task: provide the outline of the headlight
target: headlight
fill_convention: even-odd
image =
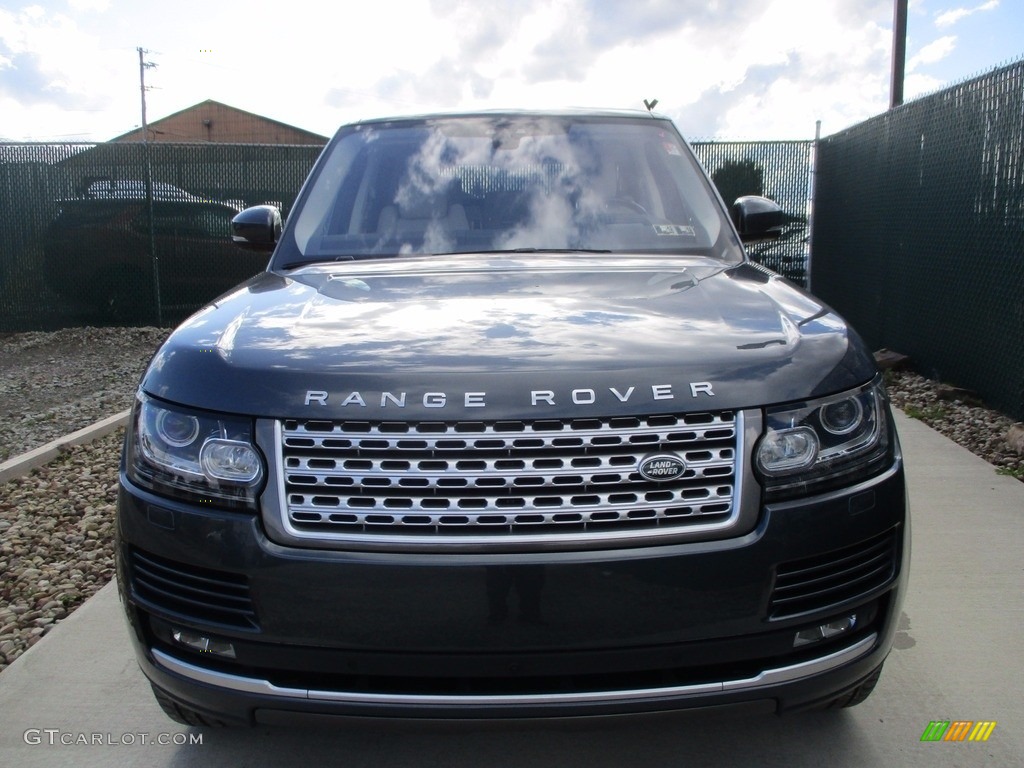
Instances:
[[[869,477],[888,466],[892,457],[888,417],[888,403],[878,380],[853,391],[826,398],[766,409],[766,432],[758,443],[755,457],[757,469],[763,478],[769,501],[825,491]]]
[[[223,506],[255,509],[256,499],[264,474],[263,458],[253,442],[251,420],[197,411],[160,402],[140,393],[133,412],[132,428],[126,443],[126,471],[129,478],[138,485],[158,493],[202,503],[216,503]]]

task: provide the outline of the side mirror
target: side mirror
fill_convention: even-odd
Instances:
[[[774,201],[758,196],[745,196],[737,199],[731,207],[731,216],[742,241],[747,242],[765,239],[774,239],[779,237],[783,226],[789,222],[790,218]]]
[[[280,238],[282,227],[282,221],[281,214],[278,208],[268,205],[261,205],[248,208],[237,214],[231,221],[232,239],[235,244],[244,249],[261,252],[271,252]]]

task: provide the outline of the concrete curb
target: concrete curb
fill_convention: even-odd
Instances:
[[[130,413],[129,409],[67,435],[66,435],[38,448],[8,460],[0,464],[0,483],[23,476],[33,469],[43,465],[54,459],[67,447],[84,444],[106,435],[127,424]]]

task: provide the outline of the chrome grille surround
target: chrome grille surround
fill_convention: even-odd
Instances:
[[[484,550],[593,545],[605,547],[663,543],[681,537],[719,538],[736,527],[741,511],[741,490],[747,470],[743,456],[745,412],[726,412],[556,419],[422,422],[291,419],[272,421],[261,429],[278,485],[263,495],[268,527],[287,543],[334,548]],[[687,464],[681,476],[661,483],[644,479],[637,470],[645,457],[674,454]]]

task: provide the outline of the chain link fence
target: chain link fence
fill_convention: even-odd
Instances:
[[[808,212],[814,153],[818,152],[813,229],[813,290],[849,319],[872,348],[888,347],[910,355],[922,373],[976,391],[990,404],[1021,420],[1024,414],[1024,60],[911,103],[821,141],[816,151],[812,142],[693,142],[692,146],[728,205],[741,195],[762,194],[777,200],[792,220],[781,239],[753,246],[751,256],[797,283],[807,286],[809,265]],[[270,202],[287,212],[322,146],[112,143],[108,144],[0,144],[0,331],[35,330],[87,323],[172,323],[265,266],[266,258],[234,247],[229,238],[229,219],[244,206]],[[146,185],[152,188],[152,210],[147,202]]]
[[[691,143],[695,154],[708,171],[726,204],[730,205],[741,195],[759,195],[768,197],[777,202],[789,216],[790,221],[778,239],[748,245],[750,257],[802,287],[806,287],[809,264],[809,216],[814,144],[810,141],[726,142],[703,141]]]
[[[1020,61],[909,104],[821,141],[818,150],[818,174],[813,225],[813,289],[856,327],[872,348],[887,347],[910,356],[920,373],[978,393],[986,403],[1018,419],[1024,419],[1024,61]]]
[[[230,243],[230,217],[249,204],[273,203],[287,213],[322,146],[136,143],[101,144],[0,144],[0,331],[47,329],[76,324],[172,323],[265,267],[267,257],[238,249]],[[693,148],[713,176],[727,202],[746,194],[765,194],[778,200],[794,220],[782,238],[753,251],[754,257],[798,283],[804,283],[807,263],[806,218],[811,142],[697,142]],[[152,190],[152,210],[146,192],[148,183]]]
[[[245,206],[271,202],[286,213],[322,147],[286,145],[186,145],[113,143],[109,144],[0,144],[0,330],[37,330],[77,324],[172,323],[265,267],[268,257],[238,249],[230,241],[230,219]]]

